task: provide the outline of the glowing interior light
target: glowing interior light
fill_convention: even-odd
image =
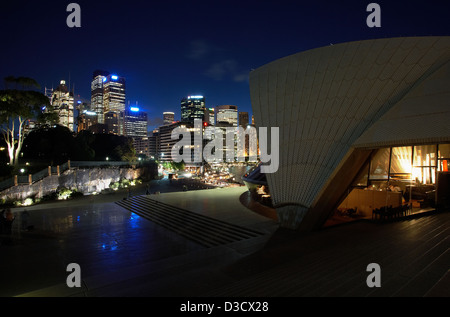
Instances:
[[[134,112],[139,112],[139,108],[137,107],[130,107],[130,110]]]
[[[188,96],[188,99],[199,99],[204,97],[200,95],[195,95],[197,96]]]
[[[102,81],[105,82],[106,81],[106,77],[103,77]]]
[[[112,74],[111,79],[116,80],[118,79],[118,76],[117,75],[113,75]]]

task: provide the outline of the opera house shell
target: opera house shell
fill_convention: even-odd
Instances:
[[[269,63],[250,72],[250,94],[256,127],[279,127],[279,167],[276,172],[265,175],[271,198],[281,227],[310,231],[321,227],[328,218],[347,200],[352,199],[354,207],[368,218],[377,206],[408,203],[425,209],[428,195],[432,197],[429,207],[448,206],[448,172],[447,161],[450,157],[450,37],[409,37],[358,41],[331,45],[298,53]],[[393,185],[400,190],[398,195],[389,189]],[[413,197],[414,193],[425,188],[421,196]]]

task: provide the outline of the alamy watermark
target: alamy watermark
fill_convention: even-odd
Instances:
[[[371,288],[376,287],[378,288],[381,287],[381,268],[379,264],[377,263],[369,263],[366,269],[367,272],[372,272],[367,276],[366,281],[367,286]]]
[[[371,28],[376,27],[381,27],[381,6],[377,3],[369,3],[366,8],[366,12],[372,12],[366,17],[366,22],[367,26]],[[77,3],[71,3],[67,5],[66,10],[67,12],[71,12],[67,17],[66,22],[67,26],[71,28],[76,27],[81,27],[81,6]]]
[[[66,21],[67,26],[71,28],[76,27],[81,27],[81,9],[79,4],[75,3],[71,3],[67,5],[66,11],[71,13],[67,16]]]
[[[67,286],[71,288],[76,287],[78,288],[81,287],[81,269],[79,264],[75,263],[69,263],[67,266],[66,271],[71,273],[67,276],[66,281]]]
[[[203,128],[202,120],[195,118],[193,130],[180,126],[172,130],[171,136],[172,140],[180,140],[171,148],[171,154],[173,162],[198,163],[202,163],[203,159],[207,162],[246,162],[246,135],[249,139],[248,156],[248,161],[252,162],[256,162],[258,158],[257,147],[259,143],[259,158],[262,163],[261,168],[261,173],[273,173],[278,170],[279,162],[279,127],[271,127],[270,132],[270,155],[268,152],[268,129],[265,127],[259,127],[259,139],[255,127],[249,126],[245,129],[242,127],[229,127],[223,128],[210,126]],[[206,144],[203,148],[203,140],[211,140]],[[181,140],[178,138],[182,136]]]
[[[367,16],[366,21],[367,26],[371,28],[376,27],[381,27],[381,8],[379,4],[375,3],[369,3],[366,9],[367,12],[372,12]]]

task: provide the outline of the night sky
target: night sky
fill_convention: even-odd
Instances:
[[[404,36],[450,35],[450,1],[314,1],[189,1],[114,1],[79,1],[75,0],[41,1],[0,1],[0,76],[25,76],[34,78],[44,87],[56,87],[61,79],[65,79],[82,99],[90,100],[90,84],[94,69],[104,69],[126,78],[126,90],[127,104],[137,104],[148,113],[153,125],[161,123],[163,111],[175,111],[175,118],[179,119],[181,98],[188,95],[205,95],[207,108],[227,104],[237,105],[239,110],[252,112],[249,93],[248,72],[269,62],[301,51],[349,41]],[[81,6],[81,28],[68,28],[66,7],[73,1]],[[381,8],[381,28],[368,28],[366,6],[372,2],[378,3]]]

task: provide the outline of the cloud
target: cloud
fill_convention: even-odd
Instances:
[[[218,81],[223,80],[229,78],[236,82],[242,82],[248,80],[248,72],[241,71],[239,70],[237,61],[232,59],[228,59],[212,64],[205,72],[206,76]]]
[[[212,64],[205,72],[205,75],[216,80],[221,80],[228,74],[233,73],[236,71],[237,63],[235,60],[226,60]]]
[[[238,82],[247,82],[249,79],[249,73],[247,72],[243,72],[239,74],[237,74],[233,77],[233,81]]]
[[[198,60],[203,58],[207,56],[211,50],[210,46],[203,40],[195,40],[190,42],[189,46],[189,50],[187,56],[189,59]]]

